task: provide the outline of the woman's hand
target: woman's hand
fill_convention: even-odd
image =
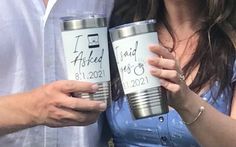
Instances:
[[[158,55],[154,57],[153,57],[148,60],[149,64],[152,65],[151,69],[150,71],[152,75],[160,79],[160,84],[169,91],[168,99],[169,105],[173,107],[177,110],[179,109],[183,109],[185,106],[186,101],[188,97],[189,92],[191,91],[188,87],[185,82],[185,79],[181,69],[177,61],[173,55],[165,48],[159,45],[152,45],[148,48],[154,53]]]

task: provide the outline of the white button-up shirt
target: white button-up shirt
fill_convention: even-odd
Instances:
[[[103,14],[109,16],[113,5],[113,0],[49,0],[46,10],[42,0],[1,0],[0,9],[0,95],[5,95],[27,91],[46,83],[65,78],[63,49],[61,40],[60,17],[66,16],[77,13],[78,14],[94,12],[92,13]],[[24,130],[4,136],[0,137],[0,146],[3,147],[94,147],[101,146],[96,144],[99,138],[99,127],[97,123],[87,127],[48,128],[44,126],[40,126]]]

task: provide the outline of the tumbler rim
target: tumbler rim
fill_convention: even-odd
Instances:
[[[106,27],[107,25],[106,21],[106,17],[105,17],[101,15],[90,15],[85,17],[73,16],[69,16],[63,17],[61,18],[62,22],[62,29],[63,31],[76,30],[91,28]]]
[[[151,19],[149,20],[139,21],[131,23],[120,25],[109,29],[110,37],[112,41],[115,41],[124,38],[140,34],[151,32],[156,32],[155,26],[156,22],[156,20],[155,19]]]

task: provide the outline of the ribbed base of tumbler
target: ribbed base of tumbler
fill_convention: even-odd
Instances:
[[[128,101],[132,112],[135,119],[139,119],[149,117],[166,113],[168,113],[169,109],[168,111],[167,99],[165,90],[161,87],[156,87],[154,88],[153,88],[128,94]]]
[[[94,100],[99,101],[103,101],[109,105],[111,102],[111,95],[110,82],[105,82],[101,83],[97,83],[98,87],[99,87],[96,93],[90,94],[92,93],[82,93],[79,95],[77,95],[77,97],[81,97],[82,98]]]

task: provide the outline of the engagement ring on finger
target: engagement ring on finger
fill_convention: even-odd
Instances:
[[[184,74],[179,73],[179,80],[181,81],[185,81],[185,77]]]

